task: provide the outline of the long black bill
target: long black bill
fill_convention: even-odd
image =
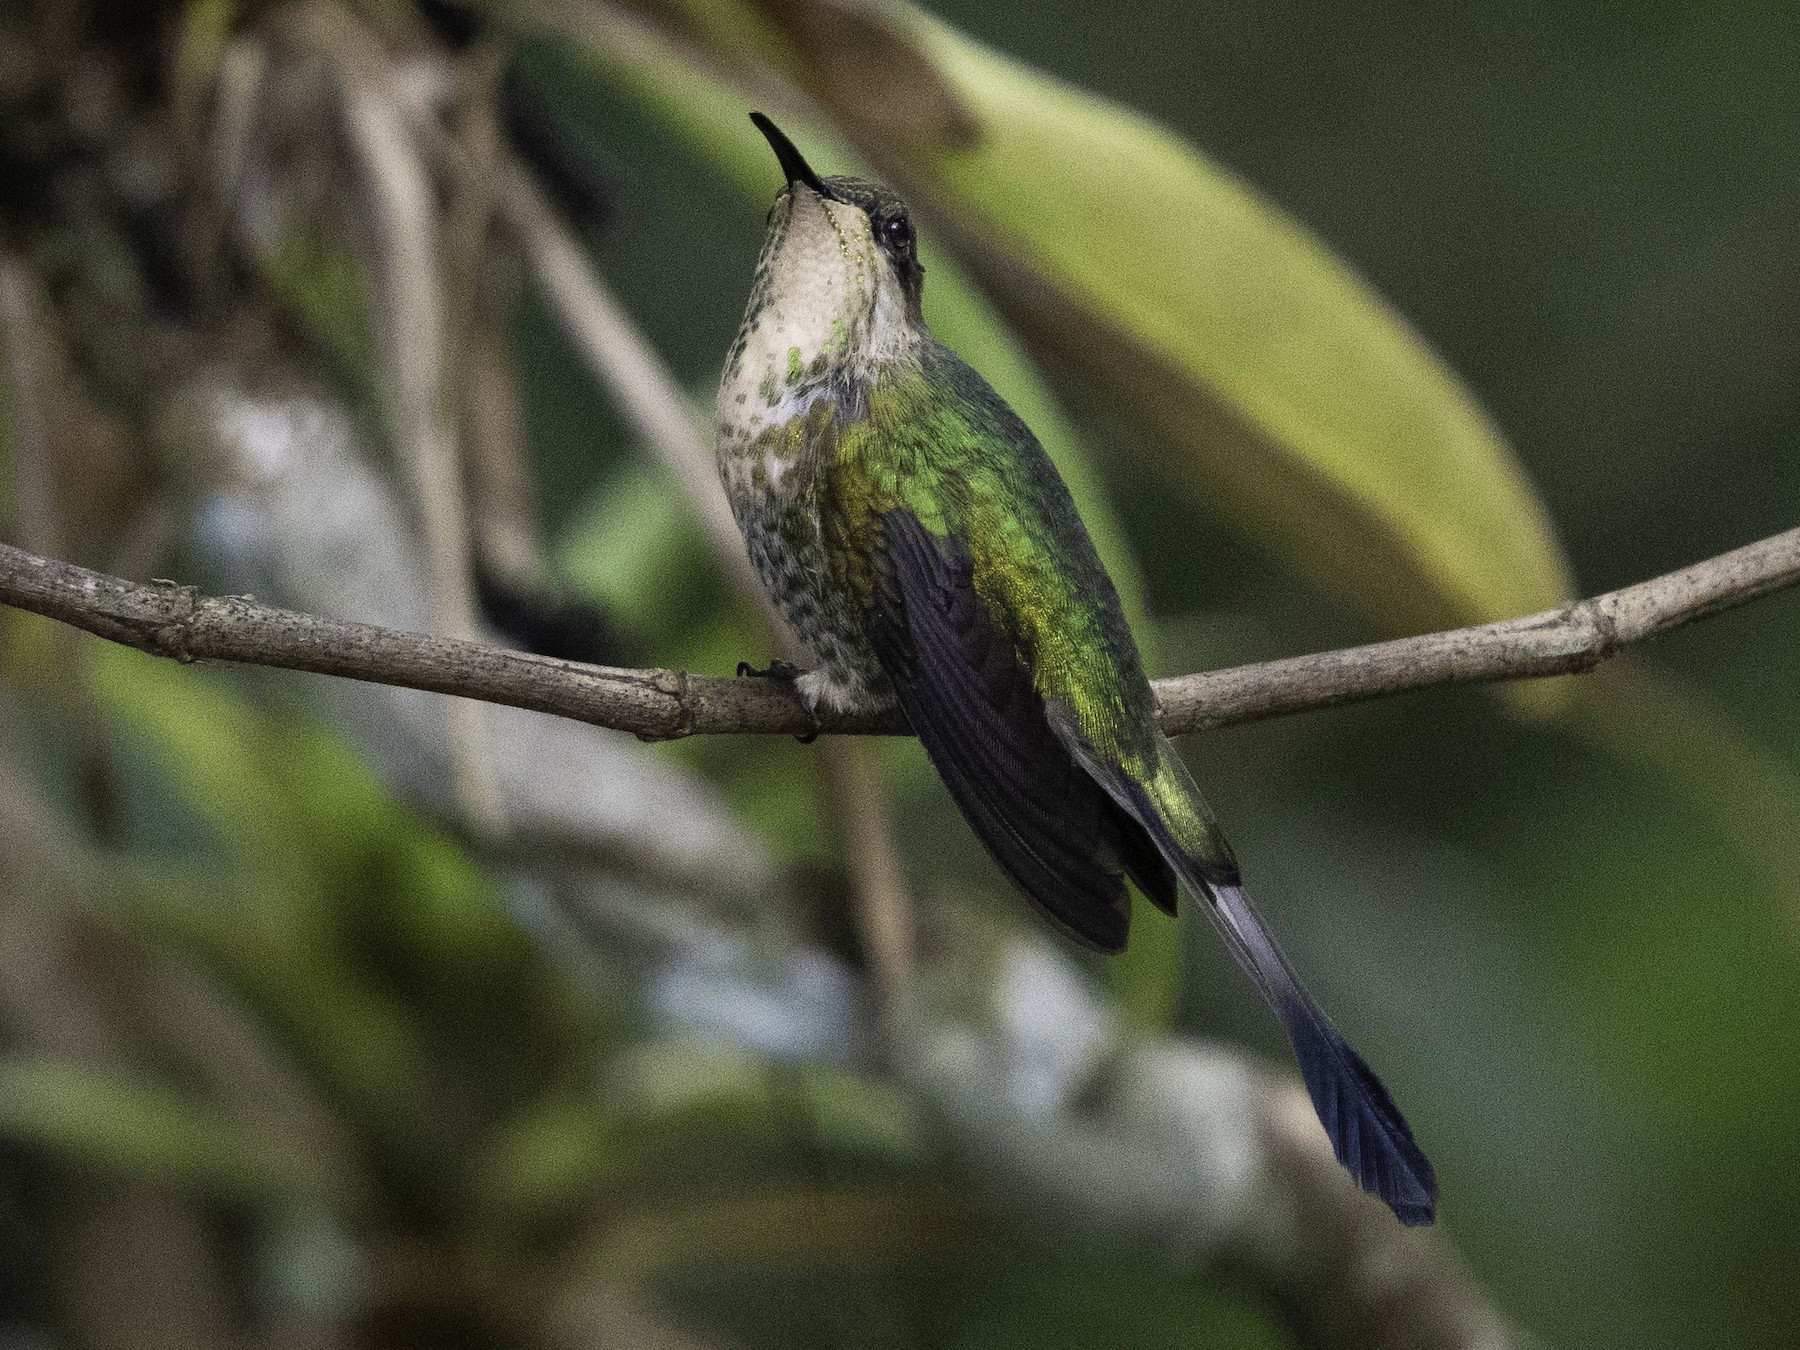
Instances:
[[[762,112],[751,112],[750,119],[767,140],[776,154],[790,186],[797,182],[805,185],[822,197],[829,195],[816,172],[811,168],[789,138]]]

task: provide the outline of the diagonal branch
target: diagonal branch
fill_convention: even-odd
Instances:
[[[504,703],[624,731],[652,740],[699,734],[805,734],[810,718],[789,689],[778,682],[582,665],[456,639],[411,633],[297,613],[241,597],[205,597],[191,587],[130,582],[0,544],[0,603],[40,614],[153,654],[185,661],[212,659],[308,671]],[[1171,736],[1435,686],[1584,672],[1643,638],[1747,602],[1800,581],[1799,527],[1663,576],[1553,610],[1492,624],[1157,681],[1163,728]],[[893,714],[829,719],[824,730],[842,734],[903,734],[903,722]]]

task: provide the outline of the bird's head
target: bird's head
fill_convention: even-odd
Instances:
[[[885,187],[852,177],[819,177],[788,138],[766,116],[755,112],[751,118],[772,146],[788,180],[772,207],[751,304],[761,343],[793,352],[800,367],[811,373],[867,365],[907,353],[922,334],[921,297],[923,272],[906,203]]]

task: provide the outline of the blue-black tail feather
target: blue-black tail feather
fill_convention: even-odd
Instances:
[[[1345,1042],[1311,996],[1255,912],[1241,886],[1207,879],[1205,864],[1184,852],[1147,798],[1138,793],[1134,813],[1160,847],[1166,860],[1204,902],[1229,949],[1284,1023],[1314,1106],[1338,1159],[1364,1189],[1386,1202],[1403,1225],[1426,1225],[1435,1219],[1437,1185],[1434,1170],[1378,1075]]]

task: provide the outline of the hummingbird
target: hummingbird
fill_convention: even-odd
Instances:
[[[774,666],[814,715],[900,708],[970,827],[1017,890],[1070,939],[1110,954],[1124,949],[1129,921],[1128,880],[1171,917],[1183,887],[1207,912],[1230,952],[1284,1024],[1315,1109],[1340,1163],[1408,1226],[1434,1220],[1435,1173],[1381,1081],[1327,1019],[1248,901],[1235,857],[1186,766],[1157,724],[1155,700],[1119,598],[1055,466],[1028,427],[977,372],[933,336],[922,315],[923,270],[907,205],[888,188],[853,176],[820,176],[769,118],[751,113],[787,178],[772,207],[743,322],[726,358],[717,403],[717,458],[722,480],[754,565],[777,607],[819,661],[814,669]]]

